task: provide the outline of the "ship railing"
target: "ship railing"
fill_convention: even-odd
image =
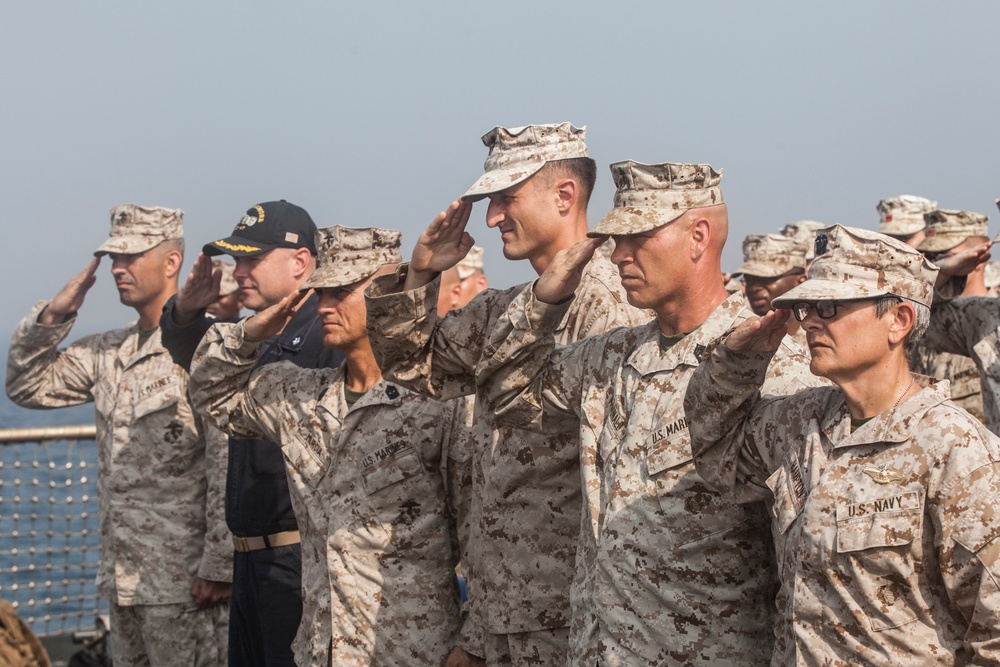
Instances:
[[[100,539],[97,498],[97,465],[95,425],[0,429],[0,598],[6,599],[39,636],[63,635],[92,630],[98,617],[107,614],[107,602],[98,594],[95,583],[100,556]]]

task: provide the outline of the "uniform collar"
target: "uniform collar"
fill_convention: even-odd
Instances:
[[[741,294],[733,294],[719,305],[700,326],[666,352],[661,355],[659,344],[660,331],[658,323],[654,320],[645,326],[647,330],[640,343],[629,356],[626,363],[642,375],[673,370],[682,366],[696,367],[706,359],[709,346],[736,324],[741,312],[747,310]]]
[[[882,443],[900,443],[909,440],[926,412],[950,398],[950,387],[948,381],[937,381],[922,375],[914,374],[916,382],[922,389],[894,409],[884,412],[864,424],[852,433],[850,417],[843,394],[840,393],[839,402],[824,421],[821,428],[836,448]]]
[[[144,359],[165,352],[165,348],[161,345],[161,334],[159,326],[152,332],[140,350],[139,346],[140,332],[138,321],[134,321],[126,327],[126,335],[117,351],[118,358],[124,368],[131,366]]]
[[[350,413],[370,407],[382,405],[400,405],[407,390],[396,384],[382,380],[357,400],[353,406],[348,407],[344,391],[344,385],[346,377],[346,365],[342,363],[327,388],[320,396],[317,402],[318,406],[341,421]]]

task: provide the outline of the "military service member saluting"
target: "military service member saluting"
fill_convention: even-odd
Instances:
[[[695,472],[688,433],[689,421],[703,415],[683,415],[683,390],[711,344],[733,326],[751,315],[740,294],[729,295],[719,280],[720,260],[728,228],[728,216],[719,185],[722,175],[705,164],[642,164],[628,161],[611,165],[617,189],[614,208],[589,235],[598,237],[559,254],[536,283],[519,294],[492,331],[478,372],[485,399],[499,421],[549,432],[578,428],[586,501],[574,589],[570,665],[767,665],[771,654],[774,571],[764,505],[741,505],[712,491]],[[553,333],[572,305],[574,291],[588,259],[609,234],[617,243],[610,260],[617,265],[630,304],[656,312],[656,320],[642,327],[622,328],[561,347]],[[792,393],[809,381],[801,353],[785,345],[772,365],[769,387]]]
[[[777,310],[732,332],[695,374],[686,402],[699,473],[715,487],[745,500],[766,499],[773,505],[773,530],[781,580],[774,665],[997,665],[1000,655],[1000,439],[948,400],[947,385],[911,373],[906,356],[927,325],[937,268],[909,246],[874,232],[836,226],[817,237],[817,256],[805,282],[774,301]],[[761,387],[768,364],[783,339],[789,308],[808,333],[812,372],[836,384],[781,397]]]
[[[174,363],[162,343],[157,325],[163,304],[177,291],[177,278],[183,258],[182,210],[123,204],[112,209],[110,238],[94,253],[97,257],[50,301],[41,303],[17,326],[8,356],[7,393],[15,403],[28,408],[53,408],[94,402],[96,410],[101,547],[98,588],[110,602],[112,657],[116,667],[139,665],[190,667],[217,665],[225,661],[225,649],[216,643],[214,625],[224,622],[231,572],[231,550],[224,525],[207,526],[210,516],[221,522],[220,508],[210,509],[209,477],[224,478],[219,452],[208,451],[187,398],[188,373]],[[84,338],[62,350],[56,347],[68,335],[86,295],[96,279],[96,271],[102,255],[109,255],[121,302],[135,310],[140,319],[127,327]]]
[[[470,618],[463,630],[462,650],[475,656],[484,655],[490,665],[564,664],[570,618],[570,590],[581,518],[579,450],[575,429],[545,435],[494,425],[492,417],[478,409],[476,424],[481,440],[477,459],[470,593]],[[388,375],[424,394],[446,398],[478,392],[475,368],[494,322],[500,317],[521,288],[484,291],[461,310],[435,317],[440,273],[459,263],[473,244],[465,230],[472,204],[455,202],[434,220],[415,245],[411,262],[394,275],[377,278],[369,291],[369,324],[376,353]],[[509,129],[497,127],[482,138],[490,150],[485,172],[462,197],[467,203],[489,197],[487,225],[499,229],[507,259],[527,259],[538,273],[545,269],[557,252],[586,237],[586,211],[596,175],[584,141],[585,130],[565,123]],[[563,344],[619,326],[648,321],[647,315],[627,304],[613,266],[605,258],[586,267],[573,304],[558,327],[556,338]],[[448,667],[462,665],[466,655],[455,655]]]
[[[932,324],[917,346],[913,367],[915,372],[950,381],[950,396],[955,403],[985,423],[985,417],[980,372],[973,357],[980,356],[973,348],[966,348],[966,341],[952,339],[948,334],[957,335],[960,331],[948,323],[957,316],[964,319],[981,317],[981,311],[995,312],[1000,304],[984,300],[963,302],[962,310],[969,310],[969,305],[973,306],[972,312],[957,314],[954,307],[946,305],[941,299],[938,306],[932,310]],[[946,262],[950,258],[989,243],[987,215],[964,211],[938,209],[926,215],[927,226],[924,239],[917,248],[933,263]],[[949,279],[950,284],[939,287],[940,291],[949,295],[959,292],[959,297],[988,297],[988,291],[985,281],[985,264],[981,264],[964,276],[955,276]],[[997,406],[991,406],[991,415],[997,412]]]
[[[255,369],[262,342],[279,332],[300,300],[292,296],[238,324],[218,324],[209,331],[193,361],[192,392],[194,403],[234,438],[262,437],[280,444],[304,509],[298,516],[302,540],[303,618],[295,644],[298,665],[403,665],[440,667],[458,638],[460,614],[455,568],[460,559],[458,526],[465,524],[471,486],[472,448],[464,418],[469,408],[463,400],[437,402],[383,380],[367,338],[364,288],[386,262],[390,271],[399,263],[400,232],[375,228],[355,229],[337,226],[318,230],[319,265],[298,296],[315,289],[324,345],[344,352],[347,361],[338,369],[302,369],[285,360]]]
[[[744,263],[733,272],[733,277],[742,276],[748,304],[755,315],[762,316],[771,310],[771,301],[805,280],[807,261],[807,245],[798,238],[782,234],[754,234],[746,237],[743,243]],[[805,348],[805,339],[796,322],[792,321],[789,325],[789,333]]]
[[[879,233],[889,236],[915,248],[922,242],[925,236],[926,221],[925,216],[937,209],[937,202],[922,197],[911,195],[902,195],[884,199],[879,202],[876,208],[880,218],[880,223],[876,230]]]
[[[235,548],[229,641],[229,664],[250,667],[290,667],[295,664],[292,646],[302,615],[300,537],[296,515],[308,512],[301,498],[289,491],[297,472],[285,469],[280,448],[270,440],[230,438],[226,490],[226,518]],[[187,368],[202,337],[215,320],[207,314],[222,290],[221,273],[213,270],[209,255],[229,254],[237,261],[232,274],[240,288],[240,299],[250,310],[259,311],[274,305],[305,282],[315,269],[315,224],[306,210],[285,200],[260,203],[247,210],[228,237],[206,244],[182,290],[165,307],[161,319],[162,341],[177,363]],[[342,360],[340,353],[323,347],[321,328],[315,310],[315,297],[310,297],[293,319],[270,340],[261,344],[258,365],[287,360],[303,368],[336,368]]]

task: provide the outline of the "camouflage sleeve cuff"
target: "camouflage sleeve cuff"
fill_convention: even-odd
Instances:
[[[477,623],[473,615],[469,614],[463,623],[457,643],[458,646],[468,653],[485,660],[485,632],[483,627]]]
[[[933,296],[932,306],[939,306],[950,302],[961,295],[965,288],[967,280],[965,276],[960,276],[960,279],[952,279],[939,288],[935,288]]]
[[[734,378],[738,377],[742,382],[754,384],[759,387],[765,381],[768,367],[777,350],[770,352],[750,352],[734,351],[727,347],[724,340],[717,346],[716,357],[716,362],[726,377]]]
[[[232,583],[233,563],[231,544],[225,555],[220,554],[210,555],[206,552],[203,557],[198,569],[197,576],[202,579],[211,581]]]
[[[529,329],[540,332],[556,331],[575,301],[575,295],[557,304],[548,304],[537,299],[534,292],[534,286],[537,280],[526,287],[517,300],[524,300],[523,318],[512,317],[512,324],[518,329]],[[512,308],[507,312],[514,313],[518,312],[516,308]]]
[[[366,300],[369,314],[375,313],[380,316],[390,315],[395,319],[418,320],[425,317],[428,312],[436,312],[440,280],[440,275],[426,285],[410,291],[403,290],[408,268],[408,262],[400,265],[394,273],[375,278],[366,291]]]
[[[251,359],[257,356],[260,345],[265,341],[261,340],[248,340],[245,334],[244,325],[245,319],[235,324],[221,323],[214,325],[219,328],[219,333],[223,341],[225,348],[235,353],[236,355],[245,359]]]
[[[67,337],[77,318],[77,313],[71,313],[63,323],[50,325],[42,324],[38,320],[43,310],[48,306],[49,301],[38,301],[23,322],[25,333],[31,336],[33,341],[57,344]]]

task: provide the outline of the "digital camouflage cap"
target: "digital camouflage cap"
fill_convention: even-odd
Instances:
[[[484,269],[484,249],[478,246],[473,246],[466,255],[456,266],[456,270],[460,281],[463,281],[477,273],[482,273]]]
[[[949,250],[959,245],[969,238],[974,237],[988,238],[988,216],[978,213],[956,210],[937,209],[925,215],[926,227],[924,240],[916,248],[923,252],[939,252]]]
[[[929,307],[932,301],[934,285],[938,269],[917,250],[896,239],[868,230],[835,225],[820,231],[816,238],[815,258],[809,268],[807,280],[772,301],[773,308],[789,308],[797,302],[806,301],[866,299],[891,294],[911,300]]]
[[[212,262],[213,271],[217,269],[222,271],[219,296],[223,297],[235,292],[240,288],[234,277],[235,266],[221,259],[213,259]]]
[[[315,242],[318,252],[316,270],[299,290],[303,291],[315,288],[329,288],[350,285],[373,275],[384,264],[396,264],[402,261],[400,249],[401,235],[400,231],[377,228],[353,228],[336,225],[317,230]]]
[[[937,202],[913,195],[900,195],[900,196],[883,199],[877,205],[877,210],[880,216],[880,224],[876,231],[882,234],[898,236],[909,236],[922,230],[925,226],[924,216],[937,208]]]
[[[484,135],[481,140],[490,149],[485,165],[485,172],[468,190],[462,197],[462,201],[471,202],[478,201],[489,195],[506,189],[528,179],[549,162],[575,158],[588,157],[585,140],[586,128],[578,128],[565,121],[559,124],[532,125],[509,129],[497,126]]]
[[[762,235],[748,235],[743,241],[743,264],[732,275],[747,275],[771,278],[781,276],[796,271],[804,273],[807,265],[805,243],[795,238],[777,234],[766,234]]]
[[[812,260],[814,256],[815,237],[818,231],[829,226],[825,223],[809,220],[801,220],[784,226],[780,233],[785,236],[788,236],[796,239],[806,247],[806,258],[807,262]]]
[[[722,172],[714,170],[710,165],[674,163],[646,164],[628,160],[609,165],[616,188],[613,208],[587,236],[636,234],[669,224],[691,209],[712,206],[724,203],[720,186]]]
[[[132,204],[116,205],[111,211],[111,229],[109,238],[94,252],[95,257],[111,253],[116,254],[141,254],[165,241],[183,239],[183,218],[184,214],[183,210]]]

